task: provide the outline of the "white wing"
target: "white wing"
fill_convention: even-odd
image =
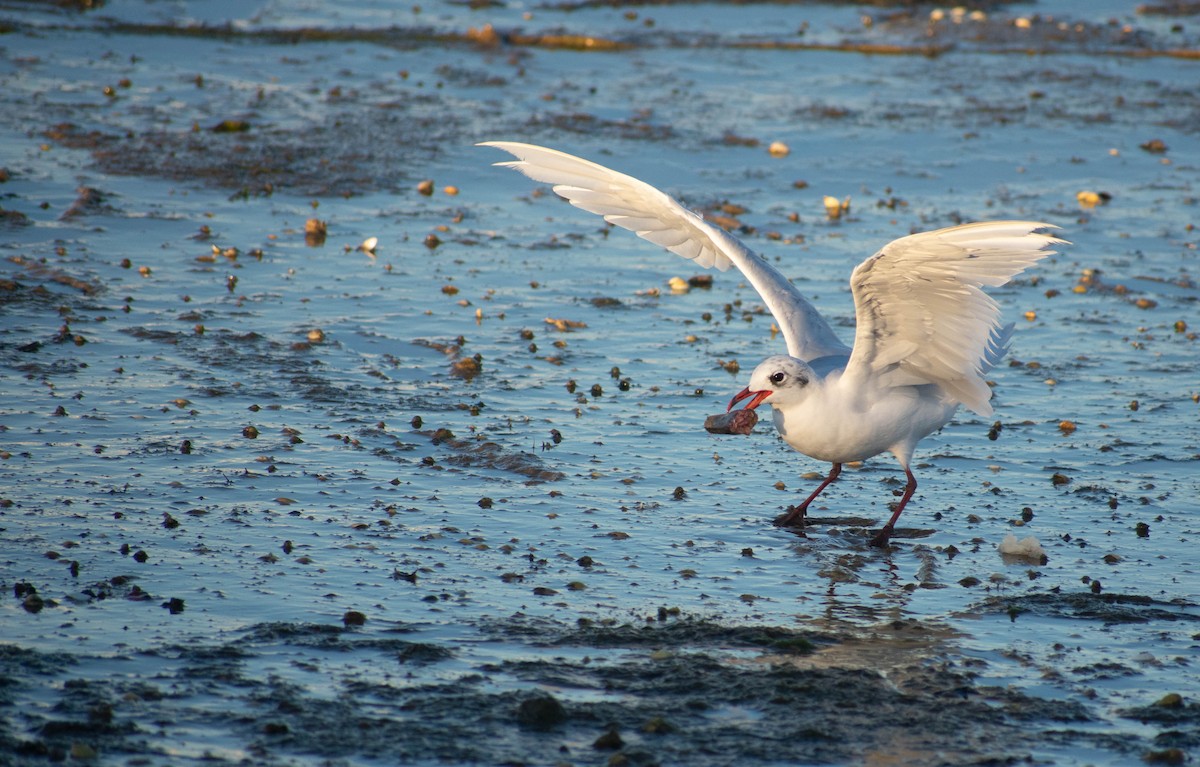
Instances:
[[[862,384],[873,378],[882,386],[935,384],[949,397],[981,415],[991,414],[990,391],[982,375],[1001,357],[1009,329],[1000,327],[998,305],[980,288],[1002,285],[1037,261],[1056,252],[1053,247],[1066,241],[1044,233],[1053,225],[1022,221],[1000,221],[968,224],[896,239],[856,268],[850,280],[856,306],[856,338],[845,376]]]
[[[499,166],[514,168],[534,180],[553,185],[553,191],[577,207],[602,216],[605,220],[707,268],[714,267],[724,271],[734,265],[758,292],[784,335],[790,355],[806,360],[829,356],[847,356],[850,350],[841,342],[825,320],[784,276],[738,240],[661,191],[639,180],[594,163],[553,149],[513,142],[485,142],[478,145],[497,148],[516,156],[519,160],[495,163]]]

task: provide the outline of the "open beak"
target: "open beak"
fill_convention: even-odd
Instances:
[[[744,409],[749,410],[753,410],[763,402],[768,397],[773,393],[771,390],[751,391],[748,387],[735,394],[727,406],[727,413],[731,410],[735,404],[750,397],[750,401],[745,405]]]

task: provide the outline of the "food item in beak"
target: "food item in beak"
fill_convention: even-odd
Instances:
[[[758,416],[756,411],[752,409],[740,409],[707,417],[704,426],[708,432],[716,434],[750,434],[753,428],[758,421]]]

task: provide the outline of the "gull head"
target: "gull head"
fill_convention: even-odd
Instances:
[[[803,361],[789,356],[780,355],[767,358],[756,367],[751,376],[748,386],[733,397],[727,408],[727,412],[738,402],[749,399],[744,409],[753,409],[764,402],[778,408],[800,400],[808,393],[810,384],[816,377],[812,368]]]

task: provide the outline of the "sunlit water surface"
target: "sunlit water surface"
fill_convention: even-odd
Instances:
[[[404,719],[396,690],[465,684],[497,696],[543,690],[572,707],[617,700],[612,690],[521,674],[522,662],[649,664],[697,650],[684,642],[605,649],[559,635],[576,627],[692,621],[812,632],[841,643],[830,667],[880,669],[900,682],[907,667],[950,663],[984,688],[1007,688],[1070,709],[1029,720],[988,753],[1060,764],[1110,764],[1200,748],[1197,702],[1198,372],[1196,341],[1197,62],[1190,18],[1130,15],[1122,4],[1016,5],[959,23],[881,9],[799,4],[600,7],[150,2],[77,10],[5,3],[0,74],[8,103],[2,131],[4,235],[0,301],[0,575],[6,706],[0,738],[16,760],[40,763],[74,744],[120,763],[514,762],[604,763],[591,732],[467,752],[443,744],[391,746],[368,739],[304,743],[281,700],[354,701],[354,716],[382,724]],[[851,268],[893,237],[968,220],[1018,218],[1056,223],[1073,246],[994,294],[1017,330],[1008,365],[995,370],[994,419],[963,413],[917,450],[919,489],[891,551],[866,548],[867,529],[884,521],[900,472],[887,455],[848,471],[828,493],[807,538],[769,524],[828,468],[795,454],[763,423],[751,437],[709,436],[700,425],[744,385],[757,359],[783,350],[754,292],[734,274],[717,274],[712,288],[673,294],[666,280],[701,270],[567,205],[522,177],[488,165],[505,158],[473,144],[494,138],[560,146],[638,176],[707,211],[734,203],[747,243],[773,260],[852,339]],[[626,735],[661,763],[774,763],[729,749],[704,756]],[[995,547],[1009,533],[1040,540],[1048,562],[1004,562]],[[928,746],[891,740],[891,758],[922,764],[954,763]],[[761,702],[710,711],[753,734]],[[1131,715],[1171,693],[1184,695],[1171,720]],[[588,52],[538,35],[621,41],[626,49]],[[939,46],[937,56],[864,54],[866,45]],[[325,645],[311,624],[339,629],[350,610],[367,622]],[[757,663],[758,652],[713,640],[728,663]],[[880,757],[846,748],[811,760],[864,764]],[[849,216],[827,220],[822,196],[851,197]],[[489,25],[512,38],[488,45],[466,34]],[[1109,204],[1081,209],[1078,191],[1111,194]],[[324,242],[305,241],[310,218],[328,223]],[[246,121],[249,132],[213,133],[222,120]],[[929,639],[899,641],[906,626],[930,632]],[[790,145],[786,158],[766,153],[772,140]],[[1023,42],[1015,19],[1035,19]]]

